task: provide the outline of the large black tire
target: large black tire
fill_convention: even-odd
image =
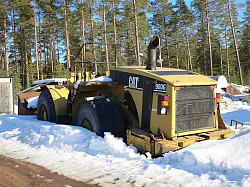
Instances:
[[[122,137],[125,142],[126,140],[126,129],[120,109],[115,103],[109,100],[103,99],[96,99],[98,100],[89,101],[82,103],[79,109],[77,116],[77,126],[80,126],[88,129],[93,131],[94,132],[98,135],[103,137],[104,136],[104,132],[110,132],[116,137]]]
[[[56,115],[55,108],[54,104],[53,99],[49,90],[45,91],[43,91],[40,95],[38,100],[37,109],[37,116],[38,120],[49,121],[55,123],[56,121]]]

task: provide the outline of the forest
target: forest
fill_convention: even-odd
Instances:
[[[100,61],[107,62],[114,61],[115,55],[114,47],[107,45],[99,46],[95,45],[79,50],[83,43],[116,43],[117,65],[145,65],[147,60],[147,46],[151,37],[155,35],[159,37],[161,46],[157,51],[159,66],[184,69],[210,76],[224,75],[229,82],[245,85],[250,85],[250,53],[249,48],[250,28],[250,1],[245,1],[238,3],[233,0],[192,0],[189,5],[183,0],[170,1],[166,0],[66,0],[1,0],[0,7],[0,76],[13,76],[15,83],[15,93],[29,87],[34,80],[66,77],[68,63],[69,67],[74,60],[81,61]],[[89,68],[95,71],[105,71],[109,69],[109,65],[100,64]],[[77,59],[73,58],[79,51],[80,53]]]

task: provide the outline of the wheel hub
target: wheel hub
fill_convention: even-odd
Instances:
[[[85,119],[82,121],[82,127],[88,129],[88,130],[93,131],[92,128],[92,127],[89,121]]]
[[[48,121],[47,111],[44,105],[42,105],[40,109],[40,119],[44,121]]]

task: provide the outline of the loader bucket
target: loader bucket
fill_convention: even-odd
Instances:
[[[34,115],[36,111],[36,109],[31,109],[27,108],[28,104],[28,99],[32,98],[33,97],[39,96],[41,92],[26,92],[24,93],[20,93],[18,96],[18,115]]]

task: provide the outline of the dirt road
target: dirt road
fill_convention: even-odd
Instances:
[[[94,185],[88,185],[63,176],[56,173],[52,173],[48,170],[42,167],[28,163],[19,160],[8,158],[9,157],[0,156],[0,186],[3,187],[31,187],[29,186],[48,187],[89,187]]]

